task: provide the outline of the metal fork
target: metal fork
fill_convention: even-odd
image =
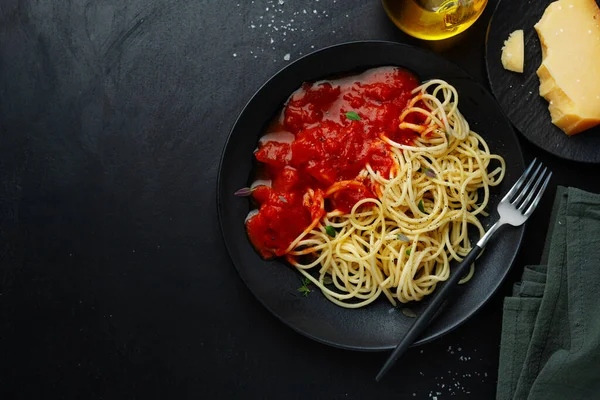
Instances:
[[[526,221],[536,208],[543,194],[552,175],[550,171],[540,163],[536,163],[535,158],[522,175],[500,202],[497,208],[500,218],[482,237],[454,271],[449,278],[435,294],[430,302],[423,312],[415,321],[407,333],[389,357],[384,365],[376,376],[376,381],[380,381],[385,374],[395,363],[398,359],[418,337],[429,324],[441,306],[456,287],[458,283],[468,270],[473,262],[480,254],[493,234],[502,226],[508,224],[514,226],[520,226]]]

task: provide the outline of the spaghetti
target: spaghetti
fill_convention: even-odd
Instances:
[[[490,153],[487,143],[471,129],[458,108],[458,94],[450,84],[441,80],[431,80],[419,86],[405,85],[404,107],[398,108],[394,128],[376,127],[367,147],[378,149],[375,155],[366,156],[362,164],[347,175],[341,174],[332,181],[305,179],[295,180],[296,192],[281,190],[281,185],[257,185],[252,196],[262,206],[247,219],[247,228],[254,245],[265,256],[282,256],[322,291],[325,297],[342,307],[355,308],[366,306],[383,295],[395,306],[399,302],[418,301],[435,290],[437,284],[449,277],[451,261],[459,261],[470,251],[469,226],[474,227],[481,235],[485,232],[478,216],[485,216],[490,187],[499,184],[504,175],[505,163],[501,156]],[[271,219],[266,231],[256,228],[267,219],[269,199],[282,206],[278,211],[303,210],[294,217],[303,231],[278,236],[276,219]],[[279,154],[286,164],[279,169],[303,169],[300,164],[294,166],[294,143],[303,137],[297,131],[291,145],[291,156]],[[256,238],[268,231],[275,246],[266,253],[264,243]],[[463,281],[470,279],[474,272],[473,267]]]

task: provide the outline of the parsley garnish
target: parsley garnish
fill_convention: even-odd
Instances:
[[[302,286],[297,289],[298,292],[302,293],[305,298],[310,292],[310,288],[309,290],[308,286],[311,282],[308,278],[304,278],[302,281]]]
[[[418,204],[418,209],[423,213],[425,213],[424,205],[423,200],[420,200]]]
[[[405,253],[408,257],[411,253],[411,248],[408,248],[405,252]]]
[[[346,117],[351,120],[361,120],[360,116],[355,112],[354,111],[350,111],[346,113]]]
[[[325,227],[325,230],[328,235],[332,237],[335,237],[337,232],[336,231],[334,227],[329,225]]]
[[[408,308],[402,308],[402,310],[401,310],[404,315],[410,318],[416,318],[417,316],[415,312]]]
[[[429,168],[425,168],[424,172],[426,176],[430,177],[431,178],[437,178],[437,176],[435,172],[431,169]]]
[[[398,234],[397,237],[398,240],[406,242],[410,242],[410,240],[406,235],[402,234]]]

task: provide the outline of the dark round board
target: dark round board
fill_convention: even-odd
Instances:
[[[260,88],[245,107],[232,129],[223,153],[219,170],[217,197],[219,218],[224,239],[232,260],[244,282],[261,303],[283,322],[300,333],[325,344],[348,349],[371,351],[392,349],[399,341],[414,321],[395,308],[383,297],[363,309],[345,309],[331,303],[316,289],[305,298],[297,289],[301,284],[301,275],[282,260],[264,261],[254,250],[247,237],[244,226],[244,220],[251,207],[248,199],[234,196],[235,190],[249,185],[253,168],[253,152],[268,122],[282,106],[288,96],[304,82],[317,80],[342,73],[359,72],[376,66],[401,66],[413,71],[422,80],[441,78],[455,86],[459,93],[460,109],[471,124],[472,128],[484,137],[492,150],[505,158],[507,166],[506,177],[499,187],[493,188],[489,208],[494,211],[501,197],[522,173],[524,162],[519,144],[510,124],[499,108],[491,94],[458,67],[432,53],[417,48],[395,43],[366,41],[343,44],[321,50],[299,59],[279,72]],[[454,302],[445,309],[422,336],[418,343],[429,341],[455,328],[476,312],[496,291],[507,274],[522,240],[523,227],[507,229],[495,237],[477,263],[478,267],[474,279],[460,288]],[[428,301],[407,305],[418,314]],[[495,216],[484,221],[484,226],[489,226],[495,220]]]
[[[522,134],[535,145],[559,157],[571,160],[590,163],[600,163],[600,125],[573,136],[568,136],[551,122],[547,101],[539,95],[539,81],[536,71],[541,63],[542,56],[540,42],[534,26],[541,18],[546,8],[553,0],[501,0],[495,10],[489,26],[486,43],[486,61],[488,76],[492,90],[505,114]],[[525,54],[524,73],[516,73],[504,69],[501,62],[501,50],[510,33],[519,29],[524,30]]]

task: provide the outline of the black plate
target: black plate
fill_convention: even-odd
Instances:
[[[534,26],[541,18],[546,8],[554,0],[502,0],[497,6],[489,26],[486,44],[486,64],[491,88],[505,114],[522,134],[535,145],[559,157],[571,160],[592,163],[600,163],[600,126],[570,137],[551,123],[547,101],[539,95],[539,80],[536,73],[542,59],[540,42]],[[525,62],[523,74],[504,70],[501,61],[501,50],[510,33],[518,29],[523,29],[525,45]]]
[[[305,81],[312,81],[341,73],[359,71],[378,66],[401,66],[412,70],[423,80],[434,78],[445,79],[457,88],[460,98],[460,109],[469,120],[474,130],[484,137],[493,151],[502,155],[507,163],[506,177],[501,186],[493,190],[490,209],[494,210],[501,193],[505,193],[523,172],[523,159],[520,147],[509,121],[505,118],[491,95],[484,88],[456,66],[434,54],[417,48],[390,42],[355,42],[330,47],[305,56],[280,71],[258,90],[238,118],[230,134],[221,161],[218,180],[218,210],[223,236],[230,255],[242,279],[262,304],[287,325],[299,332],[322,343],[343,348],[368,351],[387,350],[395,346],[414,320],[405,316],[382,298],[365,308],[354,310],[341,308],[328,301],[318,290],[313,290],[307,298],[296,290],[300,285],[300,274],[281,260],[265,261],[255,252],[247,237],[244,227],[244,220],[250,208],[248,199],[233,196],[235,190],[248,185],[253,164],[253,152],[266,124],[280,108],[289,95]],[[447,308],[423,335],[418,343],[431,340],[453,329],[466,320],[486,302],[497,289],[508,272],[522,239],[523,228],[509,228],[494,239],[478,263],[480,267],[471,282],[461,288],[462,293],[451,307]],[[410,308],[419,314],[426,301],[410,304]]]

